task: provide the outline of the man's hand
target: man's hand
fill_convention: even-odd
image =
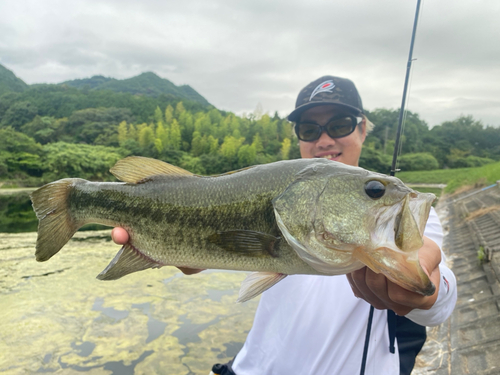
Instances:
[[[129,240],[129,236],[127,231],[124,229],[119,227],[115,227],[112,231],[111,234],[112,240],[117,244],[122,245],[126,244]],[[195,269],[182,267],[178,267],[178,269],[182,272],[187,275],[195,274],[200,272],[204,270],[202,269]]]
[[[424,270],[436,287],[435,293],[431,296],[424,296],[407,290],[388,280],[384,275],[375,273],[367,267],[364,267],[347,275],[348,280],[356,297],[363,299],[372,305],[377,309],[391,309],[398,315],[403,316],[407,314],[415,308],[427,310],[431,308],[434,304],[437,298],[440,284],[440,277],[439,264],[441,260],[441,252],[437,244],[430,239],[424,236],[424,246],[420,248],[418,253],[420,264]]]

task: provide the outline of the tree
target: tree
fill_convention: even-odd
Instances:
[[[164,148],[163,144],[160,138],[156,138],[154,141],[154,146],[158,154],[161,154]]]
[[[208,152],[208,150],[209,146],[207,141],[206,136],[201,136],[200,132],[196,131],[193,134],[191,146],[191,154],[194,156],[199,156],[203,154]]]
[[[166,107],[165,112],[165,123],[167,124],[171,124],[173,118],[173,114],[174,110],[172,106],[170,104]]]
[[[281,157],[284,161],[285,160],[289,159],[289,157],[291,146],[291,142],[289,138],[285,138],[282,143],[281,152]]]
[[[182,147],[184,151],[189,151],[192,139],[192,135],[195,127],[192,114],[185,110],[179,115],[179,125],[181,132]]]
[[[35,154],[41,154],[42,149],[41,145],[37,143],[30,137],[20,132],[16,131],[10,127],[0,129],[0,151],[3,151],[11,153],[18,153],[25,152]]]
[[[390,172],[391,162],[391,158],[389,155],[385,155],[378,151],[374,149],[367,147],[363,147],[362,150],[359,162],[359,166],[369,170],[387,174]]]
[[[179,125],[176,119],[173,119],[170,130],[170,136],[169,143],[173,150],[180,150],[181,146],[181,130]]]
[[[126,121],[123,121],[119,124],[118,129],[118,140],[121,147],[128,138],[128,126]]]
[[[200,158],[196,157],[193,157],[189,155],[185,154],[182,158],[180,164],[181,167],[195,174],[203,175],[207,173]]]
[[[257,133],[253,138],[252,146],[255,148],[257,154],[259,154],[263,153],[264,149],[259,133]]]
[[[238,153],[238,163],[240,168],[250,166],[255,164],[256,154],[255,148],[253,146],[249,145],[243,145],[239,148]]]
[[[151,125],[142,128],[139,134],[139,143],[141,147],[146,153],[154,147],[155,143],[155,139],[154,130],[153,130]]]
[[[109,147],[80,144],[70,144],[62,142],[46,144],[43,148],[44,154],[42,162],[45,171],[44,178],[50,180],[63,177],[76,177],[94,180],[110,180],[114,177],[110,176],[109,169],[123,156],[118,149]]]
[[[231,160],[236,158],[239,149],[243,143],[245,139],[243,137],[239,138],[236,138],[232,136],[226,136],[220,148],[220,152],[226,159]]]
[[[26,124],[21,127],[21,131],[34,139],[41,144],[45,144],[50,142],[54,142],[59,140],[67,123],[67,118],[57,119],[53,117],[36,115],[34,119],[30,122]]]
[[[209,135],[207,139],[207,141],[209,145],[209,149],[208,153],[210,154],[214,154],[218,152],[219,146],[219,140],[211,135]]]
[[[26,135],[16,131],[12,127],[0,129],[0,139],[2,140],[0,143],[0,169],[11,175],[18,173],[29,175],[40,175],[43,164],[41,160],[41,155],[43,154],[41,145],[37,143],[31,138]]]
[[[365,141],[374,144],[376,150],[380,150],[385,154],[392,155],[393,151],[390,142],[395,141],[399,119],[399,109],[395,110],[391,109],[385,109],[381,108],[373,111],[367,111],[366,115],[375,126]],[[406,111],[405,115],[404,130],[402,140],[402,153],[412,153],[424,151],[425,139],[429,132],[427,123],[419,118],[418,114],[413,113],[410,111]]]
[[[130,124],[128,130],[128,136],[127,138],[131,140],[137,141],[138,137],[137,127],[132,124]]]
[[[290,152],[289,155],[289,159],[297,159],[301,158],[300,150],[298,142],[298,138],[294,137],[291,142]]]
[[[179,101],[176,106],[175,111],[175,117],[178,119],[181,114],[185,112],[185,108],[182,102],[183,101]]]
[[[121,108],[89,108],[84,110],[76,111],[68,118],[64,131],[70,138],[72,142],[83,142],[89,144],[97,143],[118,146],[118,125],[123,121],[129,123],[133,121],[129,109]]]
[[[33,120],[38,113],[38,108],[30,102],[26,101],[17,102],[12,104],[2,117],[2,120],[0,124],[3,127],[11,127],[15,130],[19,130],[24,124],[28,123]]]
[[[163,123],[163,116],[162,112],[159,107],[160,106],[157,106],[154,113],[154,120],[156,125]]]
[[[444,166],[450,164],[449,155],[452,155],[452,149],[459,150],[465,152],[465,156],[470,154],[474,154],[482,148],[482,144],[474,144],[471,140],[476,137],[476,133],[480,133],[484,130],[482,123],[473,119],[472,116],[461,116],[454,120],[443,122],[440,126],[436,126],[430,130],[429,137],[427,140],[430,146],[432,154],[438,159],[440,165]]]
[[[400,156],[398,160],[400,169],[403,171],[432,170],[437,169],[439,166],[437,159],[429,153],[414,153],[412,154],[407,154]]]

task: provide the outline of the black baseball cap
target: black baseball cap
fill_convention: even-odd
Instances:
[[[362,101],[360,96],[353,82],[348,79],[331,76],[324,76],[317,79],[309,84],[301,90],[297,98],[295,109],[288,117],[288,121],[296,122],[304,111],[316,106],[332,104],[345,107],[353,111],[353,114],[358,115],[363,112]]]

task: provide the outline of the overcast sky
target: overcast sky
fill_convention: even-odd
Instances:
[[[417,0],[301,0],[253,0],[249,1],[223,0],[105,0],[101,1],[35,0],[0,0],[0,62],[27,83],[59,83],[66,80],[102,75],[121,79],[152,71],[178,85],[189,84],[217,108],[241,114],[252,112],[260,102],[265,112],[287,115],[294,107],[296,96],[301,88],[318,77],[329,74],[349,78],[355,82],[366,109],[400,107]],[[500,0],[425,0],[422,5],[415,46],[408,109],[417,113],[431,126],[469,114],[486,124],[500,127]]]

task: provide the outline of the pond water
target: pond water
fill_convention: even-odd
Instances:
[[[75,374],[83,372],[91,374],[208,374],[213,364],[226,362],[236,355],[242,345],[251,326],[258,299],[242,304],[236,303],[239,287],[246,273],[224,271],[205,271],[197,275],[185,276],[173,267],[138,272],[115,281],[99,281],[94,277],[104,269],[120,248],[110,240],[109,230],[77,232],[74,238],[57,254],[47,262],[39,263],[34,260],[36,233],[31,231],[22,232],[33,227],[28,214],[16,214],[17,207],[25,207],[21,198],[0,201],[1,230],[15,227],[17,233],[0,233],[0,366],[0,373],[13,374],[29,374],[44,373]],[[20,218],[22,222],[14,223],[13,217]]]

